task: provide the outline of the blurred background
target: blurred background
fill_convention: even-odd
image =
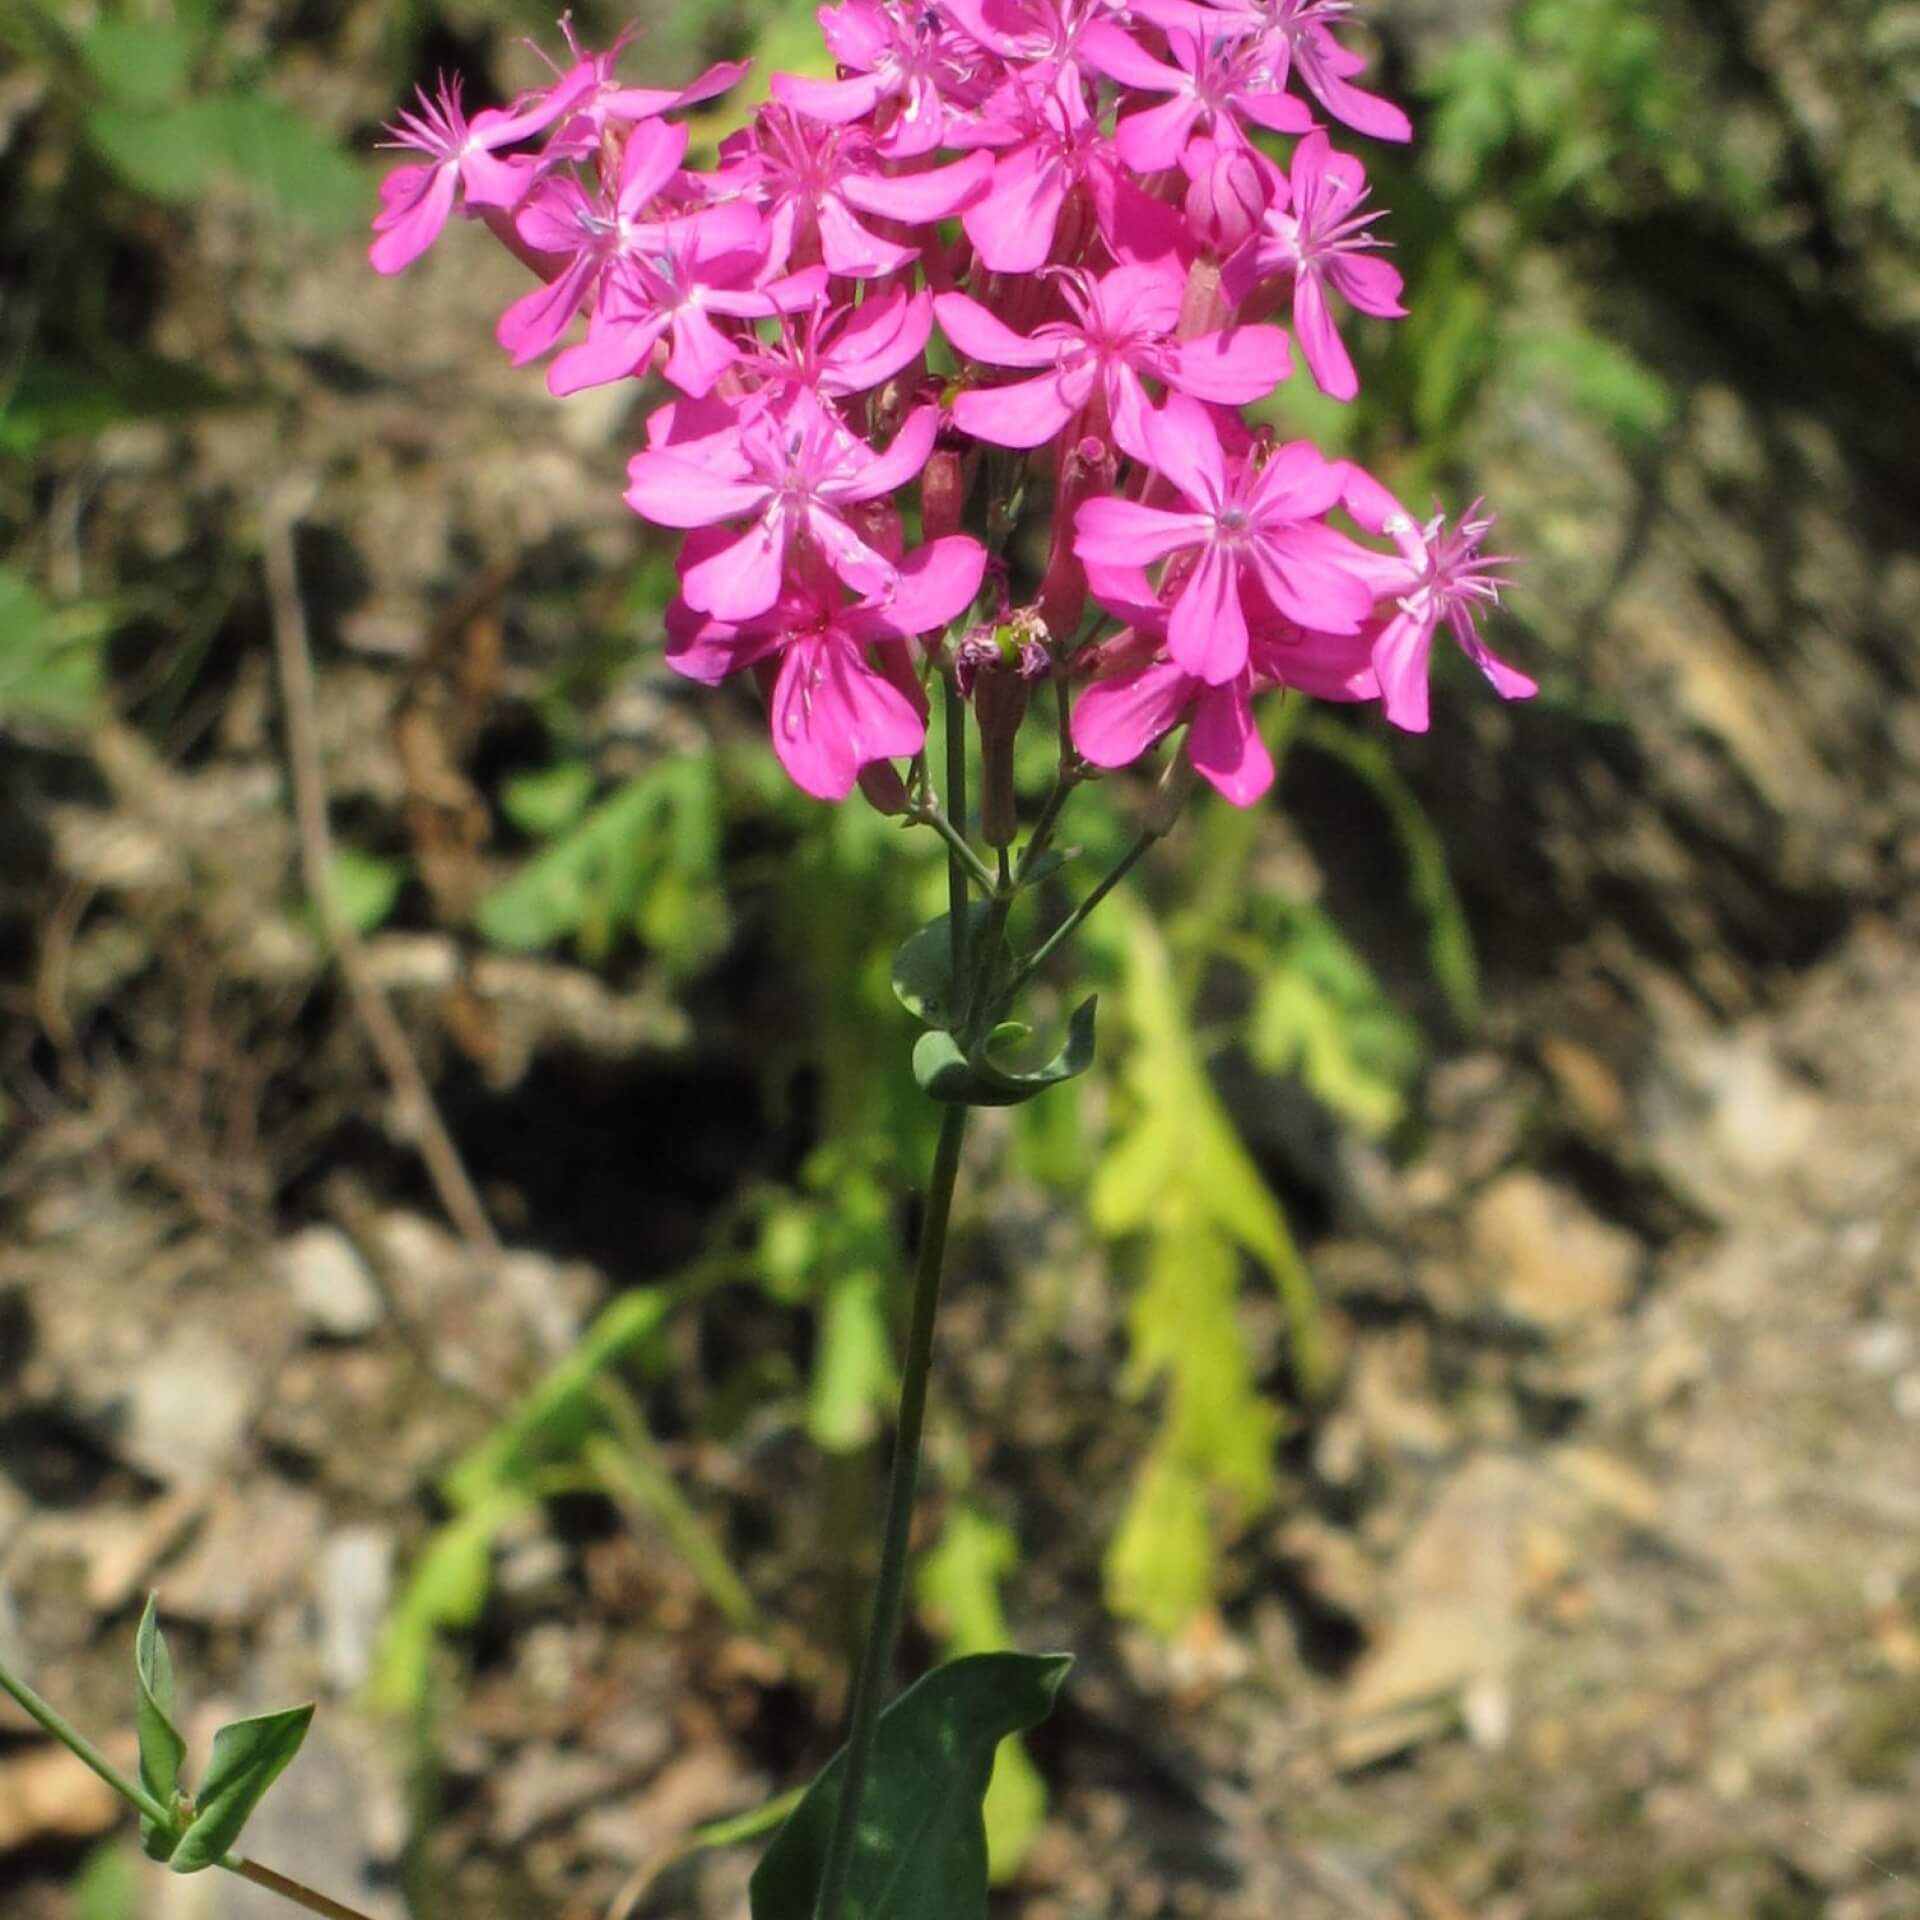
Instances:
[[[1920,5],[1841,0],[1379,0],[1362,29],[1419,130],[1411,156],[1369,151],[1413,318],[1361,329],[1363,400],[1273,410],[1420,501],[1490,499],[1518,584],[1491,637],[1544,691],[1513,709],[1446,664],[1428,737],[1300,704],[1271,714],[1281,782],[1256,813],[1199,804],[1095,928],[1082,973],[1104,996],[1096,1073],[977,1130],[963,1178],[908,1657],[1014,1644],[1079,1656],[1061,1714],[1001,1764],[988,1808],[1003,1919],[1436,1920],[1887,1920],[1920,1912],[1920,908]],[[388,282],[364,263],[380,123],[441,68],[484,103],[539,79],[556,24],[522,1],[6,0],[0,6],[0,1416],[0,1646],[82,1722],[127,1749],[131,1628],[157,1587],[198,1720],[317,1695],[320,1723],[249,1850],[387,1916],[739,1916],[754,1851],[711,1830],[809,1775],[833,1746],[873,1520],[911,1198],[932,1144],[886,963],[944,885],[920,837],[786,789],[749,695],[683,687],[658,655],[668,559],[618,497],[645,390],[552,400],[491,338],[520,270],[475,230]],[[152,1871],[91,1777],[0,1715],[0,1903],[11,1920],[203,1920],[276,1911],[246,1888]],[[817,60],[805,9],[707,0],[646,16],[622,71],[655,84],[726,54]],[[1124,778],[1083,793],[1058,907],[1131,835],[1144,792]],[[627,18],[596,3],[574,18],[600,44]]]

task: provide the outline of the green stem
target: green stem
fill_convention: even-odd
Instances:
[[[915,1273],[912,1312],[904,1365],[880,1559],[869,1629],[855,1679],[844,1765],[815,1912],[815,1920],[843,1920],[861,1806],[871,1766],[877,1725],[900,1625],[945,1247],[968,1109],[958,1103],[945,1108],[929,1183]]]
[[[369,1916],[326,1895],[257,1862],[231,1853],[219,1863],[223,1868],[248,1881],[311,1913],[323,1916],[323,1920],[369,1920]]]
[[[46,1701],[0,1664],[0,1689],[10,1695],[22,1709],[135,1809],[163,1826],[171,1826],[174,1815],[142,1787],[119,1770]]]
[[[952,888],[953,873],[950,865],[950,911],[964,918],[967,895],[966,881],[969,877],[989,897],[995,892],[997,883],[993,874],[936,802],[927,801],[914,810],[912,818],[934,828],[946,844],[951,860],[957,862],[961,871],[957,897]]]
[[[1024,986],[1062,944],[1071,937],[1114,888],[1123,880],[1155,841],[1163,836],[1162,832],[1149,828],[1142,832],[1122,858],[1015,972],[1001,997],[1008,1000]]]

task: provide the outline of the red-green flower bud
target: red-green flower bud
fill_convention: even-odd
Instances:
[[[1014,781],[1014,743],[1028,705],[1031,684],[1051,672],[1047,625],[1035,609],[1023,609],[998,624],[975,628],[956,648],[954,672],[961,694],[973,704],[982,750],[981,834],[986,843],[999,848],[1012,844],[1018,829]]]

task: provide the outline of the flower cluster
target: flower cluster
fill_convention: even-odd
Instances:
[[[1021,630],[1044,635],[1052,672],[1086,682],[1072,714],[1072,745],[1087,764],[1120,767],[1184,722],[1192,764],[1230,800],[1250,804],[1273,778],[1251,705],[1267,688],[1379,705],[1396,726],[1425,728],[1430,646],[1444,625],[1503,697],[1530,695],[1534,683],[1486,650],[1475,617],[1502,585],[1481,512],[1419,521],[1364,470],[1250,424],[1244,413],[1295,373],[1342,401],[1358,386],[1336,315],[1399,316],[1402,278],[1381,255],[1362,162],[1333,146],[1328,125],[1379,140],[1410,137],[1402,112],[1355,82],[1365,62],[1336,36],[1346,0],[842,0],[819,15],[837,78],[774,74],[767,103],[700,168],[680,110],[717,96],[743,72],[723,65],[677,91],[624,85],[611,52],[570,51],[548,87],[469,117],[451,80],[391,130],[414,156],[385,182],[371,262],[391,274],[421,255],[458,207],[486,224],[538,278],[497,327],[516,364],[546,358],[553,393],[658,373],[673,391],[648,418],[625,498],[649,522],[686,531],[667,625],[669,662],[701,682],[751,668],[767,693],[775,752],[801,788],[824,798],[900,791],[884,762],[917,757],[925,743],[925,670],[956,667],[943,633],[1008,616],[1020,560],[1000,557],[1024,502],[1051,499],[1051,530]]]

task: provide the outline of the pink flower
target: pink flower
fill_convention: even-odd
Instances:
[[[768,284],[765,226],[751,207],[731,202],[653,228],[644,245],[624,253],[610,265],[589,322],[586,340],[558,355],[549,372],[549,390],[560,396],[642,371],[660,338],[671,335],[671,352],[664,370],[674,385],[695,398],[705,395],[739,355],[739,345],[716,327],[711,315],[749,319],[804,308],[825,293],[825,273],[820,268]]]
[[[898,289],[870,296],[857,307],[830,308],[817,303],[797,325],[783,318],[777,338],[769,345],[747,344],[746,363],[769,382],[763,391],[770,399],[786,388],[800,388],[822,397],[843,398],[872,390],[900,372],[926,348],[933,326],[933,297],[924,291],[910,295]]]
[[[954,421],[975,438],[1014,448],[1036,447],[1052,439],[1097,396],[1120,447],[1138,459],[1148,457],[1141,421],[1149,405],[1143,374],[1204,400],[1239,405],[1265,397],[1289,372],[1288,342],[1279,327],[1248,326],[1177,341],[1171,338],[1181,313],[1185,276],[1165,266],[1125,265],[1095,279],[1080,269],[1058,269],[1055,278],[1071,317],[1044,323],[1029,338],[1016,334],[987,309],[958,292],[939,296],[934,307],[947,338],[961,354],[992,365],[1050,369],[1040,377],[1006,386],[964,389],[954,402]]]
[[[772,608],[736,624],[699,614],[682,600],[669,607],[667,660],[679,673],[710,685],[733,672],[779,658],[769,700],[774,751],[798,786],[820,799],[839,800],[849,795],[862,767],[876,760],[916,755],[925,743],[924,717],[915,700],[868,662],[868,650],[942,628],[959,615],[976,596],[986,561],[984,549],[967,537],[935,541],[902,558],[891,598],[847,605],[834,579],[816,565],[789,582]]]
[[[570,94],[571,108],[549,138],[543,160],[584,159],[598,153],[608,128],[642,122],[678,108],[700,103],[728,90],[747,73],[749,62],[717,63],[685,87],[670,89],[623,86],[614,73],[615,63],[633,37],[635,28],[623,30],[610,48],[597,54],[582,49],[568,14],[559,23],[574,64],[563,72],[532,42],[527,42],[556,74],[556,88]]]
[[[533,166],[497,158],[497,150],[536,134],[569,109],[581,89],[575,83],[530,96],[511,110],[486,109],[467,120],[462,107],[459,79],[442,78],[436,97],[418,89],[419,110],[401,112],[389,144],[427,155],[426,163],[399,166],[382,183],[369,260],[382,274],[397,274],[427,250],[443,229],[459,189],[469,205],[507,209],[517,204],[533,181]]]
[[[1171,95],[1165,104],[1121,118],[1114,139],[1122,159],[1142,174],[1177,166],[1188,141],[1203,123],[1216,141],[1246,145],[1239,116],[1278,133],[1301,134],[1314,125],[1306,105],[1280,91],[1285,73],[1276,79],[1259,45],[1212,38],[1183,27],[1170,28],[1166,38],[1178,65],[1169,66],[1151,56],[1128,33],[1109,23],[1090,28],[1081,41],[1086,59],[1109,77],[1132,89]]]
[[[1359,311],[1380,317],[1401,317],[1402,278],[1395,268],[1369,253],[1380,244],[1365,230],[1380,214],[1357,211],[1368,192],[1364,170],[1354,157],[1332,150],[1325,134],[1316,132],[1299,141],[1293,156],[1290,182],[1275,169],[1269,171],[1271,198],[1259,229],[1222,267],[1222,286],[1237,304],[1265,279],[1282,273],[1292,275],[1292,316],[1311,374],[1320,389],[1338,400],[1351,400],[1358,391],[1358,378],[1326,305],[1328,283]]]
[[[1394,539],[1405,570],[1386,587],[1395,597],[1395,612],[1369,626],[1371,654],[1388,720],[1406,731],[1424,732],[1429,726],[1428,675],[1433,639],[1444,622],[1463,651],[1503,699],[1529,698],[1538,691],[1535,680],[1495,657],[1477,631],[1476,608],[1498,605],[1500,589],[1509,583],[1497,570],[1506,557],[1481,554],[1480,548],[1494,521],[1474,502],[1451,530],[1440,512],[1421,526],[1380,483],[1358,468],[1349,467],[1344,490],[1345,503],[1359,525]]]
[[[753,125],[722,148],[726,166],[715,182],[716,191],[745,194],[763,209],[770,226],[774,262],[806,265],[822,260],[832,274],[868,279],[900,270],[914,261],[918,249],[880,237],[861,222],[860,212],[919,226],[956,214],[985,188],[993,167],[981,153],[944,166],[909,174],[884,174],[874,141],[863,129],[831,126],[802,118],[788,107],[770,103],[761,109]]]
[[[690,607],[733,623],[764,614],[778,599],[790,552],[803,548],[818,554],[851,590],[883,597],[897,586],[897,568],[850,526],[845,509],[889,495],[924,467],[938,431],[938,409],[925,407],[910,415],[885,453],[877,453],[826,407],[802,392],[787,406],[744,418],[737,431],[639,453],[629,463],[628,505],[656,524],[685,529],[748,518],[750,527],[686,568],[681,589]]]
[[[1186,237],[1177,213],[1145,193],[1124,169],[1112,144],[1088,112],[1080,79],[1071,67],[1062,66],[1014,76],[981,110],[969,131],[954,140],[1000,149],[988,186],[962,213],[963,226],[981,260],[996,273],[1029,274],[1057,255],[1072,260],[1085,245],[1085,218],[1062,220],[1070,205],[1089,205],[1104,241],[1116,260],[1148,260],[1177,253]]]
[[[1247,662],[1231,680],[1215,686],[1162,655],[1156,643],[1167,630],[1167,610],[1158,604],[1114,606],[1131,623],[1110,645],[1118,669],[1092,682],[1075,704],[1071,728],[1076,749],[1089,763],[1110,769],[1131,764],[1183,719],[1189,721],[1187,752],[1197,771],[1232,803],[1244,807],[1257,801],[1271,785],[1274,769],[1251,712],[1254,692],[1264,686],[1293,687],[1320,698],[1350,702],[1375,698],[1379,689],[1369,666],[1366,637],[1312,634],[1270,617],[1261,620],[1252,634]],[[1132,657],[1151,651],[1146,665],[1131,664]]]
[[[908,158],[931,152],[943,144],[949,109],[946,95],[968,87],[964,52],[934,6],[904,6],[900,0],[846,0],[838,8],[822,8],[817,16],[828,45],[846,76],[830,81],[782,73],[772,77],[772,97],[806,117],[836,126],[871,118],[879,129],[875,150],[891,158]],[[891,101],[896,109],[888,118],[878,109]]]
[[[1411,139],[1411,126],[1405,114],[1392,103],[1351,85],[1352,77],[1366,68],[1365,58],[1339,46],[1329,27],[1352,11],[1353,0],[1216,0],[1224,26],[1260,37],[1274,66],[1274,87],[1284,85],[1290,70],[1297,72],[1305,86],[1331,116],[1364,135],[1401,143]]]
[[[1077,511],[1075,551],[1092,567],[1128,570],[1177,554],[1193,554],[1192,570],[1181,582],[1169,616],[1169,648],[1175,662],[1214,686],[1237,677],[1248,658],[1247,586],[1257,585],[1278,613],[1311,631],[1340,634],[1356,632],[1372,610],[1375,594],[1365,574],[1369,555],[1317,518],[1340,501],[1345,470],[1301,441],[1282,446],[1260,463],[1245,457],[1229,468],[1214,422],[1203,405],[1178,393],[1144,422],[1151,463],[1189,503],[1185,512],[1109,497],[1089,501]]]

